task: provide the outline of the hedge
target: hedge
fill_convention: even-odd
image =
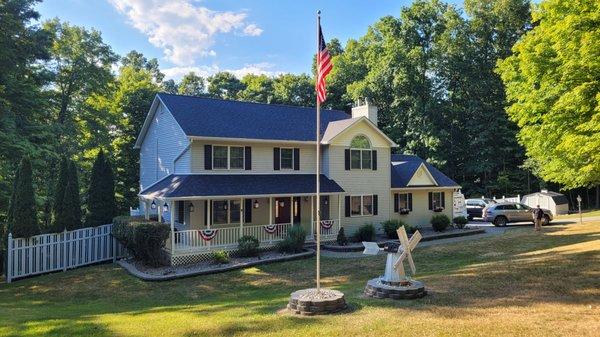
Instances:
[[[113,219],[112,235],[121,242],[128,251],[138,260],[147,265],[155,267],[162,265],[164,261],[164,256],[163,249],[170,233],[170,227],[166,224],[145,219],[141,217],[120,216]]]

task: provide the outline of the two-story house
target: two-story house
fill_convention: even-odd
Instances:
[[[316,224],[316,131],[316,110],[312,108],[235,101],[165,94],[156,95],[135,146],[140,150],[140,210],[147,216],[157,214],[160,221],[171,222],[172,234],[167,246],[175,263],[188,262],[213,249],[234,249],[241,235],[254,235],[265,246],[274,244],[282,238],[290,226],[299,225],[304,227],[311,241],[318,229],[324,240],[334,240],[341,226],[351,235],[362,224],[370,223],[376,226],[389,219],[398,218],[415,225],[427,225],[432,215],[440,211],[452,217],[452,193],[459,185],[416,156],[391,155],[391,149],[397,145],[377,127],[377,108],[367,103],[353,108],[351,116],[342,111],[321,110],[321,219],[327,220]]]

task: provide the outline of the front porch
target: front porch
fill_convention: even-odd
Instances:
[[[304,185],[316,182],[313,175],[280,175],[276,176],[278,186],[286,186],[286,181],[293,193],[267,194],[247,194],[231,196],[212,195],[206,196],[193,189],[184,193],[175,193],[182,185],[182,179],[171,179],[171,183],[154,187],[153,191],[139,194],[146,218],[155,213],[161,222],[169,223],[171,227],[171,234],[166,245],[173,264],[191,261],[194,256],[201,257],[215,250],[237,250],[239,237],[250,235],[258,239],[262,248],[271,247],[285,238],[289,229],[293,226],[302,226],[306,232],[308,242],[314,241],[319,229],[322,242],[335,240],[340,227],[342,194],[343,190],[332,180],[322,177],[321,182],[324,191],[320,196],[321,223],[317,225],[317,203],[314,188],[298,188],[298,180],[305,180]],[[213,175],[208,181],[213,184],[224,177]],[[248,186],[232,186],[237,190],[248,190]]]

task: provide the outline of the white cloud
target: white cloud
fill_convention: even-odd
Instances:
[[[169,1],[153,0],[108,0],[120,13],[126,15],[131,25],[148,36],[148,41],[155,46],[163,49],[166,58],[178,66],[192,66],[197,57],[217,55],[211,48],[214,44],[214,35],[220,33],[228,33],[234,31],[241,31],[244,35],[255,36],[262,34],[262,30],[254,24],[247,24],[245,21],[247,14],[243,12],[217,12],[204,7],[194,5],[192,0],[173,0]]]
[[[196,74],[205,78],[214,74],[220,71],[225,71],[233,73],[236,77],[241,78],[245,75],[250,73],[260,75],[266,75],[273,76],[283,73],[280,71],[273,71],[274,65],[266,62],[260,62],[262,63],[246,64],[244,67],[235,69],[222,69],[216,65],[210,66],[194,66],[174,67],[160,70],[165,74],[165,79],[173,79],[178,82],[184,75],[190,72],[195,72]]]
[[[250,24],[246,26],[243,31],[244,34],[250,36],[258,36],[262,34],[263,30],[264,29],[259,28],[256,24]]]

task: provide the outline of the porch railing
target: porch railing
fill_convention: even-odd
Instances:
[[[244,235],[251,235],[257,238],[263,247],[275,244],[277,242],[282,240],[287,234],[288,229],[293,225],[289,223],[283,224],[242,226],[242,228],[238,227],[229,227],[213,228],[217,231],[212,239],[203,238],[200,230],[190,230],[178,231],[174,233],[174,249],[172,250],[174,254],[204,251],[209,251],[217,249],[229,249],[237,247],[238,239]],[[169,241],[166,248],[171,249],[171,244]]]
[[[338,233],[340,228],[340,223],[339,219],[331,219],[329,220],[322,220],[323,224],[319,225],[317,221],[313,221],[311,233],[311,239],[316,239],[316,232],[315,228],[320,228],[321,241],[326,241],[336,239]]]

